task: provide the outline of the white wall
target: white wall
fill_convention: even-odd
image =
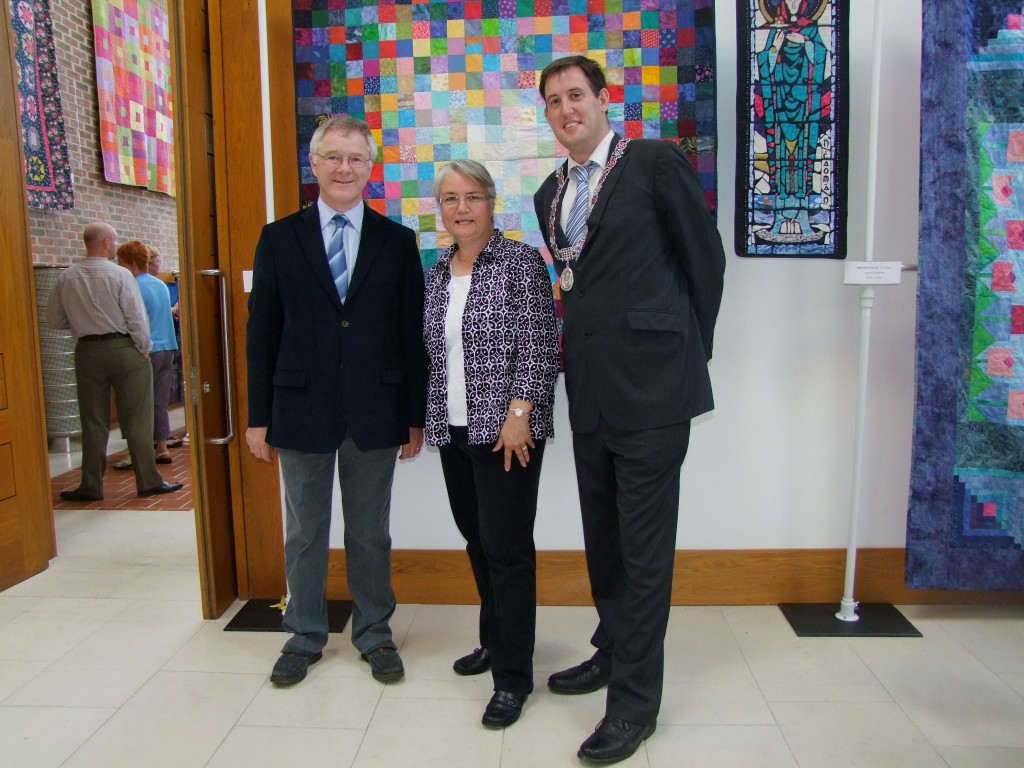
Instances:
[[[718,48],[719,224],[728,257],[725,294],[717,328],[712,373],[718,409],[695,422],[683,475],[678,542],[679,549],[727,549],[845,547],[851,488],[860,314],[858,288],[843,285],[843,262],[827,260],[741,259],[733,255],[736,60],[735,3],[716,3]],[[860,545],[873,547],[902,547],[905,541],[912,422],[916,275],[906,274],[902,285],[877,287],[873,314]],[[918,212],[920,0],[884,0],[875,260],[916,263]],[[395,548],[458,549],[464,544],[451,520],[437,452],[433,449],[396,469],[391,530]],[[851,2],[850,101],[849,259],[863,259],[865,241],[873,2]],[[536,540],[539,549],[582,549],[582,540],[564,388],[560,380],[557,396],[556,439],[549,443],[542,473]],[[340,520],[332,532],[332,546],[342,547]]]

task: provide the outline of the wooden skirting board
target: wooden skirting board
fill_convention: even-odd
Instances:
[[[753,605],[789,602],[812,603],[839,601],[843,595],[846,549],[676,551],[672,604],[676,605]],[[460,550],[394,550],[392,554],[393,586],[399,602],[433,604],[473,604],[479,601],[466,554]],[[905,549],[878,548],[859,550],[854,598],[859,601],[904,604],[1024,604],[1023,592],[977,592],[909,589],[904,586]],[[584,552],[580,551],[544,551],[537,552],[539,605],[592,605]],[[328,596],[332,599],[348,599],[345,577],[345,550],[331,550],[329,565]]]

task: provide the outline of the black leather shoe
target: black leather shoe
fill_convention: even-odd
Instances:
[[[491,668],[491,658],[489,652],[486,648],[476,648],[473,652],[456,660],[453,664],[453,669],[457,674],[465,676],[480,674],[487,671]]]
[[[404,676],[404,667],[398,651],[394,648],[383,646],[361,655],[361,658],[370,664],[372,676],[378,681],[385,683],[401,680]]]
[[[516,722],[519,718],[528,695],[496,690],[486,708],[482,720],[483,725],[494,728],[503,728]]]
[[[273,684],[280,686],[288,686],[299,682],[306,677],[308,667],[322,658],[322,653],[319,652],[311,655],[292,652],[283,652],[274,666],[270,679]]]
[[[92,496],[81,492],[77,489],[76,489],[61,491],[60,496],[61,500],[76,502],[92,502],[102,500],[103,496]]]
[[[161,494],[173,493],[179,491],[183,487],[183,483],[179,482],[169,483],[171,482],[164,481],[158,486],[138,492],[138,497],[146,497]]]
[[[611,676],[610,670],[604,670],[591,660],[587,660],[581,664],[551,675],[548,680],[548,686],[551,691],[558,694],[583,694],[596,691],[608,684]]]
[[[656,723],[645,725],[631,723],[620,718],[604,718],[598,725],[594,732],[581,746],[577,754],[579,759],[596,764],[610,764],[624,760],[634,754],[646,738],[653,734],[656,728]]]

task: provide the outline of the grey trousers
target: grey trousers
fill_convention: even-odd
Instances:
[[[170,424],[168,410],[173,372],[173,363],[176,350],[165,350],[149,354],[153,377],[154,405],[154,440],[167,440],[170,435]]]
[[[111,391],[116,395],[119,422],[128,445],[138,492],[160,486],[163,480],[156,466],[153,445],[153,395],[152,370],[149,361],[143,358],[130,338],[78,341],[75,351],[75,367],[82,427],[82,478],[78,491],[102,498],[104,493],[103,476],[106,468],[111,412]]]
[[[293,634],[281,650],[309,654],[318,653],[326,644],[328,636],[326,589],[334,473],[336,458],[341,492],[348,587],[354,603],[351,621],[353,645],[363,654],[383,646],[394,648],[389,622],[397,604],[391,585],[391,540],[389,530],[391,488],[399,447],[361,451],[348,436],[335,454],[315,454],[279,448],[278,453],[285,487],[285,554],[289,599],[283,622],[285,630]]]

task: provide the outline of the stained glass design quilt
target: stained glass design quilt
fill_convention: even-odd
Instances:
[[[173,106],[170,58],[169,22],[166,11],[154,6],[150,0],[93,0],[92,5],[100,131],[100,144],[105,179],[111,182],[143,187],[175,196],[175,185],[173,130]]]
[[[543,249],[543,239],[533,209],[532,194],[565,156],[545,121],[536,83],[541,70],[554,59],[572,53],[588,54],[605,68],[612,96],[611,127],[625,136],[680,140],[700,174],[711,209],[716,202],[714,41],[713,0],[456,0],[448,1],[293,0],[297,123],[302,204],[316,200],[317,188],[308,164],[308,141],[324,115],[346,113],[367,120],[381,148],[365,194],[370,207],[418,231],[424,268],[430,267],[449,243],[432,192],[435,169],[450,159],[467,158],[484,162],[497,184],[496,225],[509,235]]]
[[[920,279],[918,301],[917,393],[907,535],[907,583],[910,587],[983,590],[1024,589],[1024,268],[1024,20],[1022,4],[976,0],[943,0],[924,5],[922,81],[922,143]]]
[[[14,37],[18,103],[25,159],[25,182],[29,207],[39,209],[70,209],[74,207],[73,183],[58,80],[49,0],[9,0]]]
[[[737,91],[739,120],[735,249],[739,256],[766,256],[844,258],[846,253],[847,139],[848,134],[846,87],[848,63],[847,0],[738,0],[739,82]]]

